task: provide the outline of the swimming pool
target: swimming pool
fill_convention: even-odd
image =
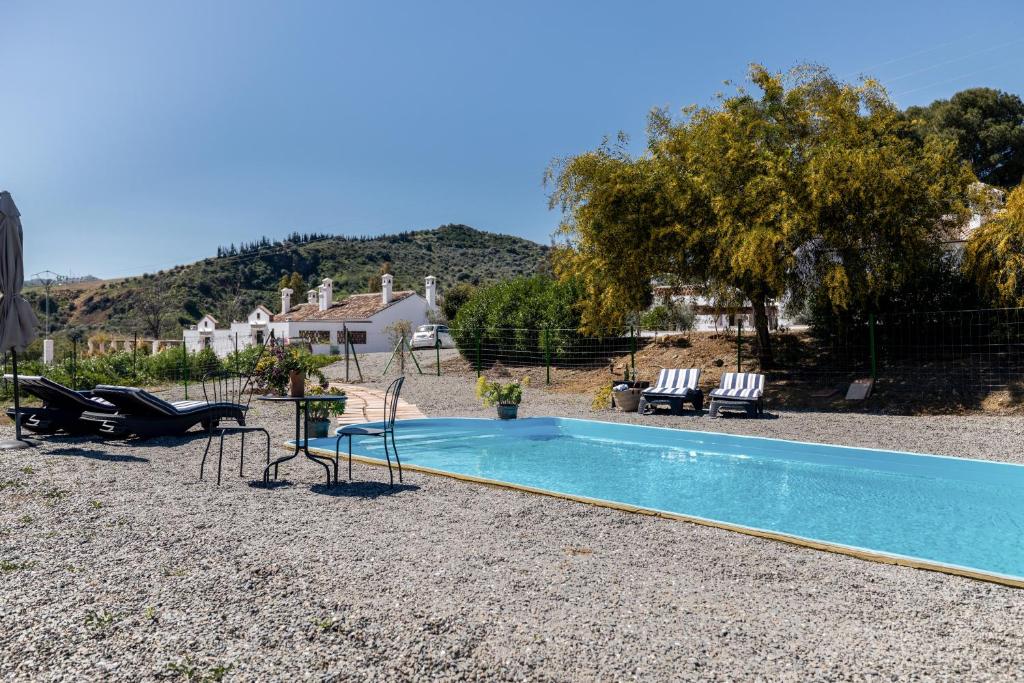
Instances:
[[[623,508],[652,512],[880,560],[937,569],[1024,586],[1024,466],[995,462],[572,419],[544,417],[505,421],[465,418],[406,420],[395,423],[402,464],[439,473],[501,484]],[[381,439],[354,439],[354,452],[372,460],[384,460]],[[310,440],[310,448],[333,452],[334,438]]]

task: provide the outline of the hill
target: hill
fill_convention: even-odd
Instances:
[[[368,291],[371,282],[376,282],[384,263],[390,263],[396,289],[413,289],[422,293],[424,276],[436,275],[441,293],[457,283],[481,284],[523,274],[532,274],[546,267],[549,248],[523,238],[480,231],[464,225],[446,225],[433,229],[366,238],[298,234],[278,243],[264,239],[247,246],[218,249],[219,256],[143,276],[63,287],[52,291],[51,328],[56,332],[79,328],[146,334],[148,320],[158,316],[162,319],[161,337],[177,337],[181,326],[195,323],[204,314],[211,313],[223,323],[242,317],[258,303],[277,311],[280,305],[278,283],[283,276],[298,272],[309,289],[326,276],[334,280],[335,296]],[[26,293],[42,319],[44,309],[41,289]],[[305,292],[295,292],[300,302]]]

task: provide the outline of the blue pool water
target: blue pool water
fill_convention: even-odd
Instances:
[[[1024,577],[1024,467],[1003,463],[560,418],[532,418],[509,421],[454,418],[398,421],[396,432],[401,461],[437,470],[667,512],[1017,578]],[[355,439],[354,453],[384,460],[381,439]],[[333,451],[334,439],[311,440],[310,445]]]

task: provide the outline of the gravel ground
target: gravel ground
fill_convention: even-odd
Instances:
[[[318,485],[321,469],[302,459],[281,468],[285,484],[268,490],[250,485],[257,475],[255,447],[244,479],[237,476],[235,455],[226,461],[224,486],[196,480],[205,437],[100,443],[84,438],[50,438],[37,450],[0,452],[0,676],[8,680],[167,680],[368,679],[580,680],[637,678],[658,680],[1015,679],[1024,666],[1024,591],[941,574],[884,565],[709,528],[409,472],[404,486],[389,491],[382,469],[356,464],[355,483],[329,489]],[[644,423],[1020,461],[1024,419],[1000,417],[903,417],[779,412],[770,420],[646,417]],[[484,415],[472,397],[472,377],[411,377],[403,395],[431,415]],[[521,414],[637,419],[589,412],[588,398],[530,389]],[[288,438],[292,423],[286,407],[257,404],[252,421],[270,427],[276,443]]]

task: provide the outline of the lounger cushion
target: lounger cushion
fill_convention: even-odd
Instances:
[[[754,400],[762,398],[765,381],[764,375],[755,373],[724,373],[719,387],[710,392],[711,398],[721,398],[737,400]]]
[[[664,369],[660,371],[656,385],[643,390],[642,394],[649,396],[654,395],[685,396],[697,389],[699,381],[701,370],[696,368],[688,369]]]
[[[244,410],[244,406],[231,403],[211,403],[204,401],[188,400],[168,402],[144,390],[136,388],[105,385],[100,385],[95,388],[94,392],[109,400],[122,411],[130,414],[145,415],[161,415],[167,417],[175,417],[213,409],[223,408]]]

